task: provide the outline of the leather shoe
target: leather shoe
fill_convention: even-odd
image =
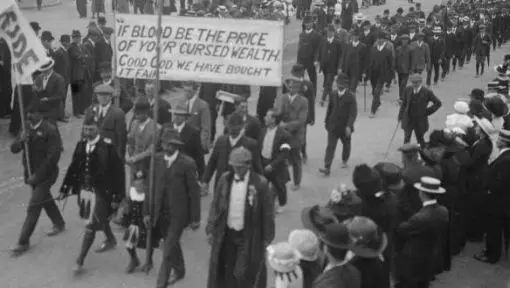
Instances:
[[[321,173],[325,176],[329,176],[330,174],[330,169],[326,168],[320,168],[319,171]]]
[[[171,286],[178,282],[184,278],[184,276],[176,273],[174,271],[170,277],[170,278],[167,284],[169,286]]]
[[[18,244],[12,248],[11,249],[10,251],[16,256],[18,256],[28,251],[30,247],[29,243],[24,245]]]
[[[112,250],[116,247],[117,243],[116,241],[110,240],[106,240],[108,241],[104,241],[95,252],[98,253],[102,253],[107,251]]]
[[[65,225],[61,225],[63,226],[54,226],[46,233],[48,237],[52,237],[57,235],[65,231]]]
[[[140,264],[139,260],[137,258],[130,260],[130,261],[127,267],[126,268],[125,272],[128,274],[132,274],[135,270]]]

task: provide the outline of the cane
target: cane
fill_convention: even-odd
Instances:
[[[388,145],[385,153],[385,157],[387,157],[389,152],[390,147],[391,149],[392,142],[393,142],[397,132],[400,125],[400,121],[398,121],[393,133],[393,134]]]
[[[367,83],[364,79],[363,87],[364,85],[364,112],[366,112],[366,107],[367,105],[366,100],[367,102],[366,97],[366,93]]]

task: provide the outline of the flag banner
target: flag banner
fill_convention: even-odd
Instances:
[[[12,67],[12,72],[14,83],[19,84],[26,84],[24,82],[28,82],[32,74],[42,65],[48,61],[48,56],[40,40],[36,35],[18,7],[14,0],[2,0],[0,6],[0,37],[6,41],[10,50]]]
[[[159,66],[161,79],[178,81],[189,80],[204,82],[235,84],[273,86],[281,86],[282,82],[284,23],[279,21],[180,17],[163,16]],[[138,15],[116,14],[116,58],[117,76],[123,78],[156,79],[157,55],[156,45],[157,16],[151,15]]]

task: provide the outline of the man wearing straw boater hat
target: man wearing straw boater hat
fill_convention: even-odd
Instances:
[[[39,68],[40,74],[34,79],[34,90],[37,101],[41,102],[40,104],[44,111],[44,118],[56,125],[61,115],[61,106],[67,92],[64,78],[53,70],[54,60],[50,58],[48,61]]]
[[[33,101],[27,110],[27,119],[29,123],[28,129],[23,131],[18,139],[11,144],[11,151],[16,154],[22,152],[22,162],[24,170],[25,181],[32,189],[31,197],[28,203],[28,207],[26,217],[17,244],[11,251],[16,255],[22,254],[28,250],[30,246],[30,238],[36,226],[42,209],[44,209],[53,224],[53,229],[48,232],[48,236],[53,236],[58,234],[65,229],[65,223],[61,214],[51,194],[50,190],[52,186],[56,181],[58,176],[58,162],[63,151],[62,140],[57,128],[54,125],[43,119],[44,106],[39,105],[39,102]]]
[[[100,135],[98,114],[88,114],[84,121],[82,129],[83,139],[78,142],[60,189],[59,200],[71,195],[78,195],[79,216],[85,220],[85,229],[79,254],[73,269],[74,273],[81,273],[85,258],[94,242],[97,231],[103,231],[106,238],[95,252],[104,252],[112,249],[116,246],[117,242],[109,224],[109,219],[125,196],[124,185],[125,180],[123,163],[114,146],[108,142]]]
[[[488,193],[485,200],[485,205],[486,220],[485,224],[486,232],[485,250],[475,256],[475,259],[484,262],[493,264],[498,262],[501,257],[503,233],[510,218],[510,213],[508,207],[510,197],[508,194],[508,187],[510,187],[510,161],[510,131],[505,129],[501,129],[497,141],[497,147],[499,151],[497,158],[490,164],[487,182],[488,184]],[[505,249],[508,250],[508,246],[505,242]],[[508,251],[504,252],[508,255]]]
[[[434,278],[437,268],[437,262],[441,263],[443,255],[437,251],[443,251],[443,244],[445,240],[448,223],[448,212],[445,207],[441,206],[437,201],[438,196],[443,194],[447,191],[439,185],[441,185],[440,180],[430,177],[422,177],[420,181],[413,186],[419,191],[419,195],[422,202],[422,208],[417,212],[408,220],[400,224],[397,228],[396,233],[403,241],[402,248],[397,251],[396,266],[396,288],[414,288],[429,287],[430,281]]]
[[[267,281],[264,255],[267,246],[273,241],[275,233],[274,212],[274,198],[270,192],[267,180],[251,168],[253,159],[252,153],[244,147],[240,147],[233,150],[228,157],[232,170],[223,174],[215,188],[213,200],[207,223],[206,232],[211,248],[211,255],[209,265],[208,288],[217,288],[266,287]]]

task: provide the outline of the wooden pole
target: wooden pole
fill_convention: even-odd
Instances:
[[[25,113],[23,97],[22,86],[21,84],[17,84],[16,87],[19,106],[19,110],[20,116],[21,121],[22,135],[25,134],[25,135],[29,132],[26,129]],[[23,142],[24,148],[24,153],[26,165],[28,176],[29,177],[32,175],[31,170],[29,156],[30,156],[29,147],[27,142]]]
[[[117,58],[116,43],[117,45],[116,39],[117,23],[116,19],[117,15],[117,5],[116,0],[112,0],[113,6],[114,21],[113,26],[114,31],[112,39],[113,49],[113,55],[112,78],[114,82],[114,88],[116,92],[114,102],[114,106],[119,107],[120,105],[120,97],[121,93],[120,84],[120,80],[117,76]]]
[[[149,193],[149,204],[150,209],[149,212],[150,216],[149,221],[149,226],[147,230],[146,257],[146,263],[152,262],[152,250],[153,252],[152,241],[153,237],[152,233],[155,197],[155,157],[157,149],[157,143],[159,143],[158,122],[158,115],[160,99],[160,71],[161,47],[162,19],[163,1],[158,1],[157,18],[157,28],[156,35],[157,39],[156,54],[156,88],[154,92],[153,125],[153,131],[156,131],[153,144],[150,164]]]

